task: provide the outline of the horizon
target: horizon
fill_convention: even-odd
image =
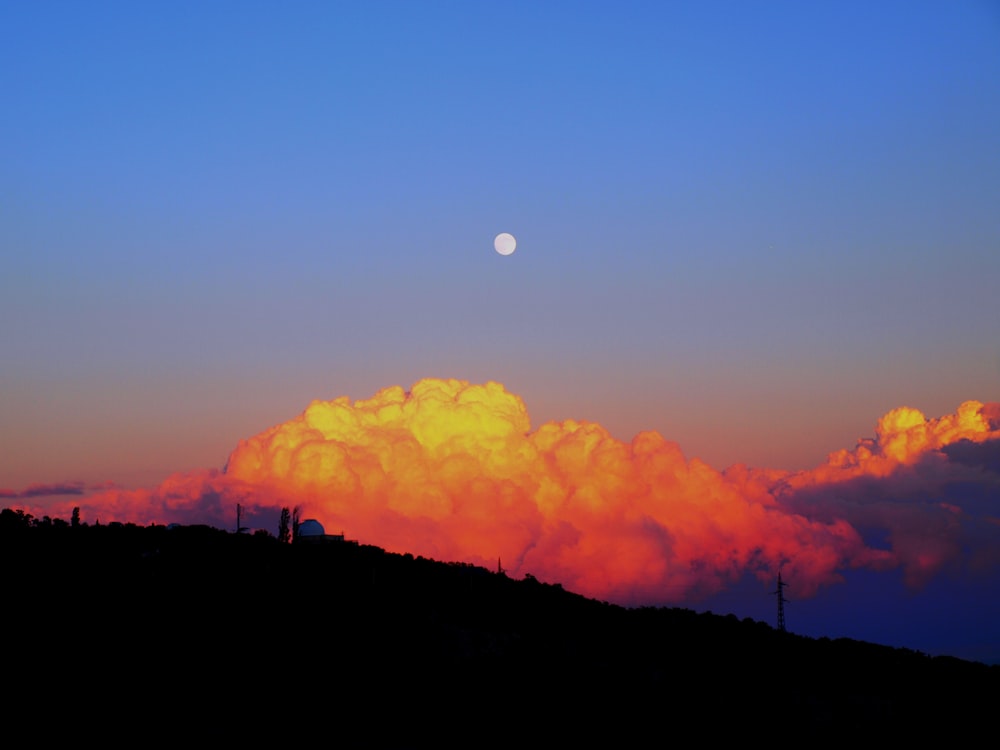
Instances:
[[[1000,613],[987,594],[997,586],[997,517],[989,499],[999,479],[1000,403],[965,402],[955,413],[932,419],[905,407],[882,416],[873,434],[810,470],[794,472],[735,465],[720,473],[657,434],[648,431],[622,443],[596,422],[549,422],[531,430],[527,405],[499,383],[425,379],[408,388],[388,387],[366,399],[315,401],[298,416],[239,442],[223,469],[174,474],[157,487],[134,490],[77,483],[0,490],[0,496],[39,518],[52,513],[64,519],[82,508],[81,518],[109,522],[206,524],[229,531],[238,506],[248,528],[275,531],[281,507],[292,507],[353,539],[391,551],[489,567],[498,556],[512,577],[532,576],[589,597],[626,606],[684,606],[770,621],[775,576],[783,571],[789,589],[790,631],[814,637],[845,637],[992,663],[1000,661],[993,625]],[[949,611],[964,613],[948,623]]]

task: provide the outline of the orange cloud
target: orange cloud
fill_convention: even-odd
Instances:
[[[862,478],[888,485],[903,467],[915,468],[930,453],[948,463],[938,449],[959,440],[983,441],[998,434],[983,405],[968,401],[952,416],[930,421],[914,409],[895,409],[878,422],[875,439],[861,441],[853,452],[842,451],[812,472],[760,471],[737,465],[722,473],[695,458],[688,461],[678,446],[654,432],[642,432],[629,443],[615,439],[600,424],[570,421],[546,423],[533,432],[524,402],[499,384],[430,379],[417,382],[408,391],[394,385],[365,400],[315,401],[299,416],[238,443],[223,471],[176,475],[155,490],[103,492],[84,501],[86,516],[110,520],[207,522],[231,528],[237,501],[261,519],[275,516],[278,507],[301,505],[305,514],[366,543],[445,560],[465,561],[492,567],[499,556],[512,575],[528,573],[588,595],[624,603],[663,603],[687,601],[716,592],[750,572],[769,582],[780,567],[801,596],[840,579],[840,572],[850,567],[907,565],[933,571],[960,551],[951,535],[930,544],[920,536],[931,506],[884,507],[885,517],[859,515],[854,507],[815,492]],[[962,503],[943,495],[934,499],[933,510],[960,529]],[[871,522],[889,530],[891,545],[866,543],[863,533]]]
[[[826,465],[809,472],[801,472],[796,481],[800,483],[842,481],[864,475],[885,477],[902,466],[913,465],[928,453],[961,440],[981,442],[998,436],[997,426],[991,424],[990,415],[997,405],[985,405],[977,401],[967,401],[960,405],[955,414],[929,420],[919,410],[908,407],[900,407],[885,414],[877,423],[875,439],[861,439],[853,450],[842,449],[829,455]]]
[[[826,463],[812,470],[786,475],[775,487],[775,495],[788,509],[817,519],[843,519],[858,529],[886,539],[909,584],[920,585],[943,568],[964,564],[982,570],[1000,562],[1000,539],[988,521],[996,512],[993,500],[1000,490],[1000,405],[967,401],[953,414],[929,420],[918,410],[904,406],[889,412],[878,421],[874,438],[859,440],[855,448],[831,453]]]
[[[529,572],[591,595],[623,601],[682,599],[694,593],[712,593],[751,569],[770,578],[782,564],[801,572],[803,589],[838,580],[837,568],[866,562],[880,554],[867,550],[848,524],[817,522],[783,511],[762,488],[747,490],[700,461],[687,461],[677,445],[652,432],[640,433],[630,444],[614,439],[601,425],[572,421],[547,423],[532,433],[525,403],[495,382],[477,386],[458,380],[421,380],[409,390],[386,388],[368,400],[315,402],[299,417],[241,442],[228,461],[226,476],[303,503],[315,515],[356,536],[391,549],[486,564],[500,557],[511,572]]]

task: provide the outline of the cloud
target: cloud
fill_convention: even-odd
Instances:
[[[839,451],[814,470],[794,473],[735,466],[723,472],[684,456],[679,446],[654,432],[642,432],[627,443],[614,438],[600,424],[567,420],[532,428],[525,403],[500,384],[426,378],[407,390],[394,385],[365,400],[314,401],[301,415],[239,442],[223,470],[175,475],[153,490],[99,492],[81,502],[85,518],[234,525],[237,502],[246,508],[248,524],[275,527],[279,507],[298,506],[330,528],[390,550],[494,566],[498,557],[513,575],[529,573],[591,596],[627,604],[697,601],[751,574],[770,584],[780,568],[801,597],[840,580],[850,568],[886,569],[901,566],[914,586],[950,564],[993,566],[1000,525],[983,488],[996,488],[993,447],[1000,410],[970,401],[952,415],[929,421],[916,409],[896,409],[878,421],[874,438],[863,440],[851,451]]]
[[[997,522],[1000,515],[1000,432],[997,428],[996,405],[970,401],[962,404],[954,414],[930,420],[917,410],[903,407],[888,413],[878,422],[875,438],[860,440],[854,449],[832,453],[826,464],[809,471],[787,475],[775,487],[775,497],[790,511],[818,519],[843,519],[861,532],[869,542],[878,542],[892,554],[910,585],[921,585],[943,569],[986,570],[1000,561],[1000,526]]]
[[[74,481],[54,484],[33,484],[18,492],[7,489],[0,489],[0,498],[24,498],[29,499],[43,497],[67,495],[83,495],[88,490],[83,482]]]
[[[967,439],[963,439],[943,447],[942,452],[953,462],[985,470],[994,474],[1000,474],[1000,440],[992,440],[984,442],[977,442]]]

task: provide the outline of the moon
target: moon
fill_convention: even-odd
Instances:
[[[494,241],[494,247],[497,253],[504,256],[509,256],[515,251],[516,245],[516,240],[514,236],[509,233],[504,232],[497,235]]]

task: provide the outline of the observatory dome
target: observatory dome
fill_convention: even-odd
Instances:
[[[299,524],[298,531],[298,535],[301,537],[321,537],[325,535],[325,530],[321,523],[314,519],[306,519]]]

